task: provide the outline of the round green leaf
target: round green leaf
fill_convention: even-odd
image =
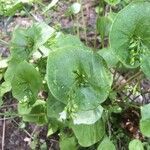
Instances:
[[[150,54],[146,54],[142,56],[141,69],[146,76],[146,77],[150,79],[150,64],[149,57],[150,59]]]
[[[105,128],[104,124],[102,120],[97,121],[95,124],[89,125],[82,125],[84,124],[78,125],[72,125],[72,128],[75,135],[78,140],[78,142],[81,146],[86,147],[88,147],[96,143],[101,140],[105,133]]]
[[[74,114],[73,123],[76,124],[89,124],[87,125],[93,124],[101,118],[103,111],[103,107],[102,106],[98,106],[96,109],[92,110],[84,111],[80,111]]]
[[[109,93],[112,82],[112,76],[107,67],[107,66],[104,61],[99,55],[94,53],[91,51],[87,51],[80,48],[75,49],[75,47],[71,49],[66,49],[66,48],[59,50],[54,51],[49,55],[47,65],[47,74],[48,86],[52,94],[59,100],[65,104],[72,103],[73,105],[77,105],[79,111],[80,110],[87,110],[96,108],[99,104],[105,101]]]
[[[32,38],[30,37],[29,36],[27,32],[27,29],[21,28],[17,27],[19,28],[17,28],[14,30],[11,42],[11,48],[10,46],[11,51],[10,51],[12,55],[14,58],[17,57],[21,59],[21,60],[25,60],[28,59],[29,56],[33,50],[33,48],[34,42]]]
[[[72,4],[70,10],[71,8],[71,12],[74,14],[78,14],[79,13],[81,8],[81,4],[76,2]]]
[[[115,146],[112,141],[109,141],[111,140],[107,137],[105,137],[101,143],[99,145],[97,149],[98,150],[116,150]]]
[[[30,27],[26,29],[22,28],[16,28],[14,32],[13,31],[13,36],[11,42],[11,53],[13,56],[14,57],[18,56],[20,59],[24,60],[28,60],[30,55],[41,46],[53,35],[54,31],[54,29],[49,26],[45,23],[43,22],[39,22],[41,23],[35,23]]]
[[[141,107],[141,112],[142,120],[145,120],[150,119],[150,104],[147,104]]]
[[[55,30],[44,22],[39,22],[41,23],[34,23],[29,29],[28,27],[27,33],[28,31],[28,36],[31,37],[32,37],[34,43],[33,48],[33,50],[36,50],[46,42],[47,42],[48,39],[54,35]]]
[[[140,129],[143,135],[147,137],[150,137],[150,119],[146,120],[141,120],[140,123]]]
[[[141,141],[137,139],[132,140],[129,144],[129,150],[144,150],[144,148]]]
[[[150,104],[146,104],[148,105],[143,105],[145,106],[141,107],[141,115],[142,117],[140,121],[140,129],[143,134],[144,135],[148,137],[150,137]]]
[[[17,67],[15,71],[16,71],[13,78],[12,83],[12,91],[13,95],[17,100],[22,101],[28,101],[32,103],[34,102],[36,98],[38,93],[41,86],[41,80],[39,72],[30,64],[24,61],[25,62],[21,62]]]
[[[112,49],[115,53],[121,62],[128,67],[137,67],[139,66],[141,61],[141,57],[145,52],[150,50],[150,8],[150,2],[146,1],[137,1],[139,2],[134,2],[129,5],[126,7],[121,11],[119,13],[116,17],[112,26],[110,34],[110,44]]]

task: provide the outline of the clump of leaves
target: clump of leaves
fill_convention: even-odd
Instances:
[[[150,43],[149,39],[150,35],[150,28],[149,24],[150,20],[150,2],[146,1],[142,1],[138,2],[133,2],[119,12],[115,19],[110,23],[114,22],[107,32],[103,32],[104,25],[107,21],[105,19],[100,21],[100,25],[98,25],[99,31],[103,38],[110,32],[110,47],[106,48],[99,52],[94,52],[86,46],[75,36],[58,33],[52,28],[43,22],[39,23],[34,23],[30,28],[16,28],[13,34],[10,46],[11,55],[5,75],[3,84],[8,83],[13,95],[18,101],[18,112],[24,121],[37,123],[38,125],[49,124],[48,136],[57,131],[60,131],[60,148],[66,150],[71,148],[78,149],[78,144],[82,147],[88,147],[92,146],[98,149],[116,149],[117,145],[114,144],[116,140],[112,138],[115,127],[112,126],[119,115],[121,116],[122,112],[128,108],[128,104],[117,99],[117,91],[112,88],[113,80],[113,69],[118,64],[118,60],[123,64],[125,68],[137,68],[138,71],[142,71],[148,77],[150,77],[150,62],[148,59],[149,55]],[[140,128],[141,132],[144,136],[149,137],[150,115],[149,104],[141,107],[141,113]],[[132,140],[129,145],[129,149],[134,149],[138,144],[143,150],[143,144],[138,140]],[[42,91],[43,92],[47,93],[47,96],[41,96]],[[120,123],[117,127],[121,128]],[[115,114],[116,118],[111,116]]]
[[[26,4],[30,4],[35,1],[37,0],[10,0],[4,1],[6,0],[1,0],[0,7],[0,16],[12,16],[17,12],[23,9],[24,5]]]

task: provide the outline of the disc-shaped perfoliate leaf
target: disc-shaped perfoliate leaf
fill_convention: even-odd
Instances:
[[[98,150],[116,150],[115,146],[111,140],[107,137],[105,137],[99,145],[97,149]]]
[[[16,28],[13,33],[12,40],[11,38],[10,52],[13,57],[18,57],[19,59],[19,56],[21,60],[22,60],[28,59],[29,56],[33,50],[33,40],[32,40],[28,37],[27,30],[23,28]]]
[[[149,137],[150,137],[150,104],[146,104],[148,105],[143,105],[145,106],[141,107],[141,115],[142,117],[140,121],[140,129],[143,135]]]
[[[103,112],[103,108],[101,105],[99,106],[95,109],[86,111],[80,111],[74,114],[73,121],[74,124],[86,124],[88,125],[93,124],[101,118]]]
[[[72,128],[75,135],[78,140],[78,142],[81,146],[86,147],[88,147],[96,143],[101,140],[105,133],[105,128],[104,124],[102,120],[97,121],[95,124],[89,125],[82,125],[84,124],[78,125],[72,125]]]
[[[118,13],[118,14],[115,19],[110,32],[110,45],[119,59],[125,66],[133,68],[140,66],[141,56],[143,53],[147,53],[147,51],[150,51],[150,8],[150,2],[148,1],[137,1],[139,2],[134,2],[130,4]],[[144,52],[145,47],[146,48],[147,48],[146,52]]]
[[[13,95],[17,100],[21,101],[27,98],[27,101],[30,103],[34,103],[35,99],[36,98],[38,93],[41,86],[41,80],[39,72],[30,64],[24,61],[17,66],[12,82],[12,91]]]
[[[32,52],[36,50],[41,46],[53,35],[54,31],[55,30],[46,24],[47,23],[42,22],[40,23],[36,23],[34,24],[30,27],[26,29],[22,28],[16,28],[14,32],[13,31],[13,36],[11,42],[11,53],[13,56],[14,57],[18,56],[19,57],[23,60],[28,59]]]
[[[144,150],[144,148],[141,141],[137,139],[133,139],[135,140],[130,141],[129,146],[129,150]]]
[[[48,86],[52,94],[59,100],[65,104],[72,103],[78,107],[78,110],[87,110],[96,108],[101,103],[105,101],[109,93],[112,82],[112,76],[107,67],[102,57],[97,54],[92,52],[93,51],[88,51],[78,47],[77,48],[73,47],[71,48],[73,49],[68,48],[70,49],[65,48],[51,52],[48,58],[47,67],[47,74]]]
[[[45,23],[43,22],[39,22],[41,23],[34,23],[30,28],[29,27],[27,31],[29,36],[33,38],[34,42],[33,49],[36,50],[41,46],[52,36],[53,36],[53,35],[55,31],[54,29]]]

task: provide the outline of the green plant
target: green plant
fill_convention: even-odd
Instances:
[[[22,0],[12,0],[4,1],[6,0],[1,0],[0,7],[0,16],[11,16],[15,14],[16,12],[21,10],[21,8],[22,10],[25,3],[30,3],[34,1],[32,0],[24,0],[26,1]]]
[[[62,150],[73,149],[79,149],[82,147],[88,147],[92,146],[100,150],[105,149],[116,149],[118,140],[124,138],[128,143],[132,140],[129,145],[129,149],[133,150],[137,145],[140,150],[144,149],[144,144],[138,140],[134,140],[130,137],[125,135],[121,126],[117,123],[123,114],[128,114],[127,111],[134,108],[138,113],[140,109],[137,105],[127,102],[125,98],[122,102],[117,96],[122,88],[126,86],[132,79],[138,77],[134,75],[129,80],[118,88],[113,88],[115,69],[119,63],[123,65],[119,68],[134,70],[138,75],[143,73],[150,79],[150,63],[149,59],[150,53],[150,14],[150,2],[146,1],[138,1],[130,4],[118,13],[106,30],[105,25],[109,18],[101,18],[97,27],[104,43],[104,38],[110,33],[109,37],[110,45],[96,53],[86,46],[75,36],[59,33],[45,23],[35,23],[30,27],[26,29],[22,28],[16,28],[13,34],[10,44],[10,48],[11,56],[8,63],[8,67],[4,75],[4,80],[0,88],[4,90],[4,93],[1,89],[0,98],[6,92],[12,90],[13,95],[18,101],[18,114],[22,117],[23,121],[32,122],[36,123],[40,125],[49,124],[48,136],[59,130],[60,134],[60,147]],[[150,137],[150,104],[141,107],[141,116],[140,125],[141,133],[148,138]],[[41,97],[38,93],[47,92],[48,96]],[[3,85],[9,85],[7,89],[3,88]]]

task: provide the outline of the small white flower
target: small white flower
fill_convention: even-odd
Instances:
[[[61,121],[66,120],[67,116],[67,115],[66,111],[64,111],[58,114],[60,115],[59,119]]]

